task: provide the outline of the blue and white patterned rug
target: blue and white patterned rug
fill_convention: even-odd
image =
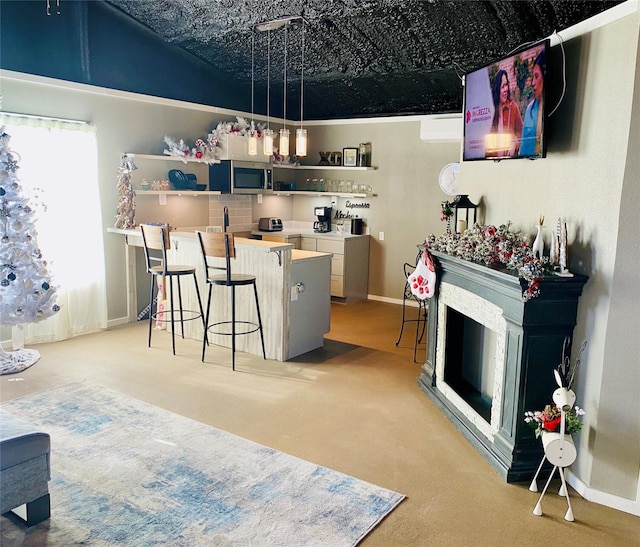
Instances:
[[[32,423],[51,435],[51,519],[31,528],[17,525],[3,517],[0,541],[3,545],[79,545],[266,546],[355,546],[390,512],[404,499],[403,495],[291,456],[93,384],[82,383],[69,385],[6,402],[0,408]]]

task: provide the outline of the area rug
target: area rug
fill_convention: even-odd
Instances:
[[[23,348],[13,351],[7,352],[0,347],[0,375],[12,374],[23,371],[37,362],[40,358],[40,353],[36,350]]]
[[[3,403],[0,408],[27,420],[51,435],[51,519],[31,528],[16,525],[2,517],[1,545],[68,545],[277,546],[355,546],[390,512],[404,499],[403,495],[311,463],[93,384],[80,382]]]

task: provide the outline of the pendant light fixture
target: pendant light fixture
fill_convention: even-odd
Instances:
[[[289,156],[289,140],[290,132],[286,127],[287,88],[287,40],[288,22],[284,29],[284,54],[283,58],[284,62],[284,67],[283,71],[284,75],[283,94],[283,127],[280,131],[279,148],[279,154],[282,156]]]
[[[305,37],[304,18],[302,18],[301,35],[301,75],[300,79],[301,83],[300,100],[300,126],[296,131],[296,155],[302,157],[307,155],[307,130],[303,128],[303,118],[304,96],[304,53]]]
[[[273,153],[273,131],[270,127],[270,61],[271,39],[271,30],[269,29],[267,33],[267,49],[268,47],[267,56],[267,106],[266,110],[267,114],[267,126],[263,133],[263,154],[270,157]]]
[[[289,140],[290,132],[286,127],[286,99],[287,77],[287,27],[293,21],[300,20],[302,25],[301,32],[301,42],[302,46],[301,59],[301,90],[300,113],[300,126],[296,131],[296,155],[301,156],[307,156],[307,130],[303,128],[304,78],[304,18],[301,16],[286,16],[259,24],[254,27],[261,32],[275,30],[285,26],[284,47],[284,88],[283,127],[280,131],[279,154],[285,156],[289,155]],[[269,128],[270,114],[270,33],[268,39],[267,101],[267,128],[264,132],[263,148],[265,155],[271,155],[273,152],[273,131]]]
[[[257,155],[257,137],[255,129],[254,116],[254,49],[255,51],[254,36],[255,32],[252,26],[251,35],[251,123],[248,138],[248,155],[254,156]]]

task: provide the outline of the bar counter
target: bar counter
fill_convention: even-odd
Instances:
[[[284,361],[322,346],[323,336],[330,329],[330,303],[331,257],[330,253],[296,250],[292,244],[243,238],[237,237],[236,242],[236,258],[232,263],[232,272],[256,275],[265,342],[266,358]],[[171,263],[194,265],[205,312],[208,289],[201,253],[194,229],[178,229],[170,233],[171,243],[169,258]],[[137,320],[136,269],[136,247],[143,247],[142,237],[139,229],[108,228],[108,232],[124,236],[127,271],[128,313],[130,323]],[[210,323],[230,319],[230,288],[217,286],[213,290]],[[238,320],[257,321],[253,293],[249,286],[236,289],[236,312]],[[236,337],[236,350],[257,355],[262,355],[259,333]],[[197,310],[198,306],[193,283],[182,283],[184,309]],[[203,340],[203,329],[200,321],[190,321],[185,324],[185,337]],[[231,347],[231,336],[212,335],[209,342],[226,347]]]

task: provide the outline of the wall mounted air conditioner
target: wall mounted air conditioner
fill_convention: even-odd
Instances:
[[[463,116],[461,112],[460,114],[434,115],[423,116],[420,121],[420,139],[431,142],[461,142],[463,137]]]

